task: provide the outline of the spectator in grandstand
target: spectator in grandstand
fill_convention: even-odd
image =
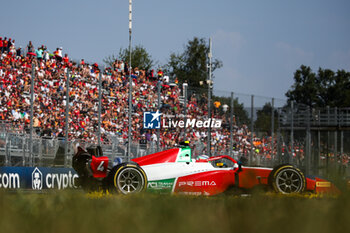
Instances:
[[[0,68],[0,103],[2,107],[0,113],[0,119],[11,120],[14,125],[24,125],[29,128],[31,68],[32,57],[37,56],[36,73],[34,111],[34,119],[35,127],[41,129],[41,135],[45,134],[54,137],[65,135],[65,126],[67,65],[71,71],[70,78],[69,103],[70,107],[69,116],[69,139],[83,139],[97,142],[98,108],[98,82],[99,70],[97,64],[88,64],[82,59],[79,65],[70,62],[67,53],[62,59],[62,48],[57,48],[52,57],[44,45],[35,50],[33,44],[29,42],[27,55],[23,54],[21,49],[16,51],[16,56],[12,56],[1,49]],[[155,131],[144,131],[142,124],[142,116],[144,111],[155,111],[157,107],[157,77],[163,77],[161,89],[161,99],[162,113],[172,115],[183,112],[183,106],[180,102],[181,90],[177,83],[172,84],[160,69],[155,78],[154,71],[142,70],[135,68],[131,73],[133,77],[133,98],[132,102],[133,112],[132,126],[134,130],[132,135],[134,141],[146,140],[148,145],[151,141],[155,144],[158,139]],[[120,60],[116,60],[102,75],[102,84],[103,88],[101,121],[102,127],[101,139],[105,142],[109,141],[109,136],[117,136],[126,139],[128,135],[128,93],[129,89],[128,74],[128,64]],[[172,147],[185,137],[198,144],[197,148],[206,148],[207,129],[198,129],[188,130],[187,135],[181,134],[182,130],[178,128],[164,130],[160,136],[161,147]],[[188,102],[188,114],[197,119],[204,119],[208,114],[205,94],[198,95],[192,94]],[[251,136],[247,126],[243,125],[235,130],[234,139],[236,146],[236,150],[243,154],[248,152],[251,146]],[[225,128],[212,131],[212,147],[218,150],[229,148],[229,132]],[[215,117],[219,119],[226,120],[225,116],[221,116],[217,110]],[[259,153],[263,153],[262,146],[258,144]],[[41,51],[35,55],[34,51]]]
[[[39,62],[41,62],[43,58],[43,48],[41,47],[39,48],[35,51],[36,55],[37,58]]]
[[[145,153],[147,149],[147,142],[145,134],[144,136],[143,134],[140,140],[139,139],[140,151],[142,155],[141,155],[142,157]]]
[[[17,58],[22,56],[22,47],[21,46],[16,50],[16,54]]]
[[[54,52],[55,57],[58,62],[61,63],[62,59],[62,47],[58,48],[56,48],[56,50]]]
[[[10,51],[10,49],[12,45],[12,40],[10,37],[8,40],[6,50],[8,54]]]
[[[7,50],[8,41],[6,36],[5,38],[4,36],[2,51],[2,53],[7,52],[6,50]]]
[[[65,54],[63,58],[62,59],[64,64],[67,65],[69,63],[69,59],[68,54]]]
[[[50,53],[44,45],[43,50],[43,58],[44,62],[45,62],[49,61],[50,57]]]
[[[162,70],[163,69],[159,69],[157,73],[158,79],[161,80],[164,74]]]
[[[2,54],[4,51],[3,49],[4,43],[2,39],[2,37],[0,37],[0,50]]]
[[[36,56],[35,55],[34,51],[35,53],[34,47],[31,41],[30,40],[27,46],[27,55],[30,59],[32,56]]]

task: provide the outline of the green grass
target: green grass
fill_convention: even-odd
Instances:
[[[16,193],[0,192],[0,233],[7,233],[40,232],[49,233],[73,232],[80,233],[99,232],[103,233],[116,232],[128,233],[149,232],[163,232],[167,233],[178,232],[274,232],[284,233],[289,232],[307,233],[316,232],[350,232],[350,195],[346,194],[338,197],[320,197],[312,195],[287,197],[273,194],[267,195],[254,195],[250,197],[234,197],[230,196],[202,197],[144,194],[129,196],[114,195],[88,194],[78,191],[58,191],[51,193],[40,194],[34,193]]]

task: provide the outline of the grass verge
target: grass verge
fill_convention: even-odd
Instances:
[[[99,232],[103,233],[154,232],[279,232],[287,233],[291,232],[306,233],[315,232],[350,232],[350,194],[344,194],[338,197],[325,197],[313,195],[304,195],[284,196],[273,194],[256,195],[245,197],[222,196],[214,197],[198,197],[188,196],[144,194],[127,196],[117,195],[103,195],[99,193],[87,194],[81,191],[58,191],[56,192],[39,194],[18,192],[12,193],[0,192],[0,222],[1,232],[7,233],[40,232],[51,233],[65,233],[69,232],[80,233]]]

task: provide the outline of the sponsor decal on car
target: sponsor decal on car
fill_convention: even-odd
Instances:
[[[158,180],[152,181],[148,181],[147,189],[152,192],[152,191],[163,192],[171,192],[174,184],[175,178],[173,178],[171,179]]]
[[[179,192],[179,194],[188,195],[200,196],[201,195],[209,196],[210,194],[210,193],[203,191],[205,192]]]
[[[196,187],[205,186],[216,186],[216,185],[215,181],[180,181],[179,183],[179,187],[184,186],[182,185],[193,186],[198,186]]]
[[[316,187],[323,188],[327,188],[331,187],[331,182],[319,181],[317,182],[316,183]]]

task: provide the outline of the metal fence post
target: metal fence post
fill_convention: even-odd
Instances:
[[[5,146],[5,156],[6,160],[5,162],[5,166],[10,166],[11,164],[11,158],[9,152],[9,145],[11,145],[11,141],[9,139],[7,131],[6,133],[6,137],[5,141],[6,139],[5,143],[6,141]]]
[[[305,168],[307,176],[309,173],[310,175],[310,171],[311,155],[311,144],[310,125],[310,107],[308,105],[306,112],[307,110],[307,120],[306,137],[306,147],[304,159],[305,161]]]
[[[231,104],[230,119],[230,142],[229,155],[232,156],[233,156],[233,124],[234,108],[234,94],[235,93],[231,92],[231,97],[230,102],[231,100],[230,106]]]
[[[328,128],[327,135],[327,151],[326,160],[326,164],[327,174],[329,171],[329,151],[330,137],[330,133],[329,129],[330,125],[330,108],[331,107],[327,106],[327,124],[328,122],[327,127]]]
[[[344,151],[344,131],[345,130],[341,129],[340,134],[340,148],[341,146],[340,151],[341,159],[342,159]],[[339,116],[340,120],[339,119],[339,124],[342,128],[344,125],[344,111],[341,111]]]
[[[321,155],[321,133],[320,129],[321,125],[321,113],[319,109],[318,112],[318,132],[317,130],[318,149],[317,158],[315,164],[316,162],[316,167],[317,175],[319,175],[319,165],[320,165],[319,163]]]
[[[157,108],[158,112],[160,112],[161,98],[161,84],[159,80],[157,83],[157,95],[158,103]],[[157,131],[157,152],[161,151],[160,150],[160,128],[158,128]]]
[[[293,159],[294,147],[294,103],[292,100],[291,105],[291,124],[290,139],[291,155],[290,155],[291,157],[289,158],[289,162]]]
[[[128,156],[127,161],[130,161],[131,157],[131,151],[132,137],[131,133],[132,133],[132,97],[133,86],[132,88],[133,79],[131,74],[132,72],[132,68],[131,64],[132,60],[132,0],[129,0],[129,68],[129,93],[128,102],[129,100],[128,107],[129,108],[128,115],[128,145],[127,154]]]
[[[43,139],[41,138],[37,139],[38,143],[39,141],[38,146],[38,157],[39,161],[37,162],[39,162],[39,166],[42,166],[43,155],[42,151],[43,153],[43,145],[42,147],[43,143]],[[45,139],[46,146],[47,148],[47,142]]]
[[[65,149],[64,164],[67,168],[68,162],[68,149],[69,131],[69,86],[70,76],[68,68],[67,67],[66,78],[66,105],[65,122]]]
[[[22,166],[26,166],[26,159],[27,161],[26,157],[26,154],[27,150],[26,150],[27,148],[26,147],[28,142],[27,141],[26,135],[25,135],[22,141],[22,143],[23,157]],[[11,149],[10,152],[11,154]],[[29,151],[29,148],[28,149]]]
[[[251,148],[249,160],[249,163],[252,164],[253,160],[252,162],[254,150],[253,138],[254,134],[254,95],[251,95]]]
[[[104,72],[104,68],[100,68],[99,76],[99,80],[98,103],[98,145],[101,146],[101,115],[102,105],[101,101],[102,95],[102,73]]]
[[[211,84],[209,80],[208,87],[208,120],[212,119],[211,118]],[[211,130],[210,123],[208,128],[207,143],[207,151],[209,158],[211,155]]]
[[[274,160],[274,129],[275,131],[274,126],[274,111],[275,113],[274,104],[274,98],[272,98],[271,107],[272,108],[271,113],[271,159]]]
[[[276,148],[277,146],[276,156],[275,156],[277,159],[279,165],[282,161],[281,152],[281,143],[280,136],[281,138],[280,132],[281,134],[280,129],[281,131],[280,126],[280,109],[278,109],[277,112],[278,116],[278,120],[277,135],[277,140],[276,144],[277,142]]]
[[[340,151],[340,161],[342,162],[344,150],[343,146],[344,142],[344,132],[345,131],[341,130],[340,135],[340,148],[341,146]]]
[[[211,47],[212,45],[211,38],[209,38],[209,51],[208,55],[209,61],[208,68],[209,68],[207,84],[208,84],[208,119],[210,122],[211,116],[211,97],[212,79],[212,52]],[[208,131],[208,140],[207,145],[208,155],[210,158],[211,154],[211,124],[209,124]]]
[[[29,148],[29,166],[33,166],[33,162],[34,158],[33,153],[33,123],[34,99],[34,88],[35,70],[35,66],[33,62],[32,65],[31,82],[31,93],[30,100],[31,104],[30,113],[30,131]]]
[[[187,98],[188,98],[187,94],[187,90],[188,84],[186,83],[183,84],[184,96],[184,123],[185,121],[184,128],[184,141],[187,141],[187,123],[186,125],[187,117]]]
[[[338,131],[337,128],[334,132],[334,158],[337,166],[338,163],[336,162],[338,157]],[[336,106],[334,109],[334,125],[337,126],[338,126],[337,114],[338,110]]]

